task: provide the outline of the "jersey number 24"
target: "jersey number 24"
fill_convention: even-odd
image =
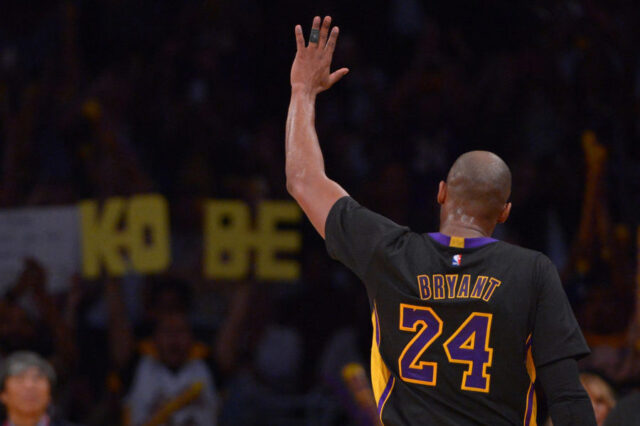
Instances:
[[[467,318],[453,334],[444,342],[443,347],[450,363],[466,364],[467,368],[463,375],[461,389],[471,391],[489,393],[490,375],[485,371],[492,363],[493,349],[489,347],[489,339],[492,321],[492,314],[473,312]],[[432,308],[406,304],[400,304],[400,330],[416,333],[405,347],[398,360],[400,377],[405,381],[435,387],[437,379],[437,362],[420,361],[423,354],[429,347],[442,333],[442,321]]]

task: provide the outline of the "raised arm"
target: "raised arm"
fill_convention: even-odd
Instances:
[[[285,144],[287,189],[303,210],[315,228],[325,238],[325,223],[330,209],[337,200],[348,194],[343,188],[326,176],[323,157],[315,127],[315,100],[318,93],[328,89],[349,72],[347,68],[342,68],[330,74],[331,62],[339,31],[338,27],[333,27],[330,33],[331,17],[327,16],[321,23],[320,17],[314,17],[309,43],[306,47],[300,24],[295,27],[297,51],[291,70],[291,81],[292,91],[286,126],[286,137]]]

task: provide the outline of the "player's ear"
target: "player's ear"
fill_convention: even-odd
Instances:
[[[446,199],[447,193],[447,189],[446,182],[444,181],[440,181],[439,186],[439,188],[437,196],[437,202],[442,205],[443,205]]]
[[[498,218],[497,222],[500,223],[505,223],[508,218],[511,210],[512,204],[513,203],[510,202],[506,203]]]

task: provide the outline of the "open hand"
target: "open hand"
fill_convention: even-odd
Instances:
[[[331,17],[327,15],[322,22],[322,27],[320,17],[314,17],[309,44],[306,47],[301,25],[296,25],[295,32],[297,51],[291,70],[291,81],[292,89],[300,89],[310,94],[315,95],[329,88],[350,71],[346,68],[342,68],[330,74],[330,67],[339,32],[339,27],[333,27],[329,35]]]

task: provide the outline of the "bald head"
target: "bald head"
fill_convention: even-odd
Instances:
[[[460,156],[455,162],[449,171],[446,184],[449,201],[454,205],[464,206],[470,214],[488,218],[497,217],[503,209],[509,197],[511,189],[511,173],[505,162],[499,156],[487,151],[471,151]]]

